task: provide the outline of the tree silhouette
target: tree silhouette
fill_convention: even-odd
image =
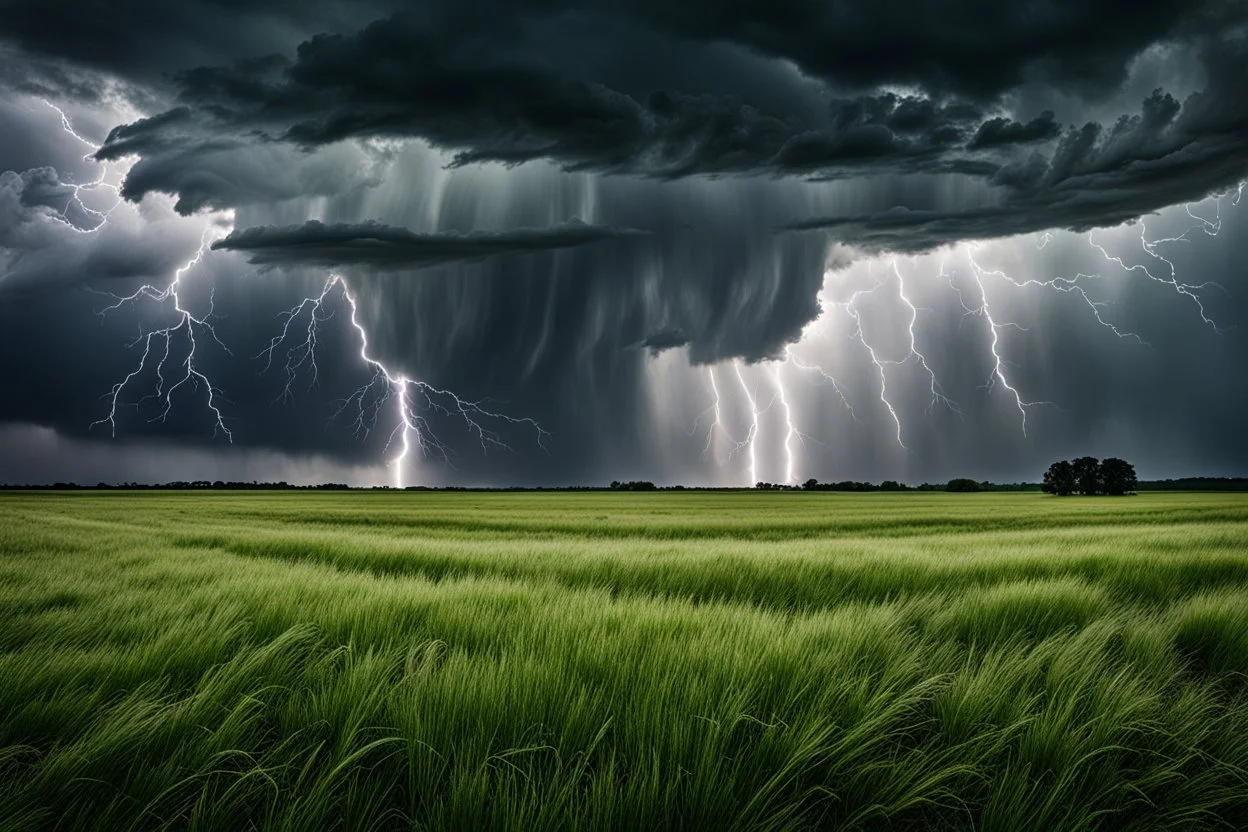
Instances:
[[[1101,489],[1100,465],[1097,458],[1087,456],[1076,459],[1071,463],[1076,481],[1076,490],[1083,495],[1089,496],[1097,494]]]
[[[1101,487],[1104,493],[1117,496],[1135,492],[1137,488],[1137,479],[1134,467],[1130,462],[1117,458],[1107,458],[1100,465],[1100,475]]]
[[[1044,475],[1042,487],[1042,491],[1060,496],[1068,496],[1076,490],[1077,482],[1074,466],[1068,461],[1059,461],[1052,464]]]

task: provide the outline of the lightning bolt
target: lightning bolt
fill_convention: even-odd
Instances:
[[[71,189],[71,196],[60,213],[50,215],[56,220],[77,233],[91,234],[106,224],[111,214],[123,201],[118,187],[106,181],[109,174],[108,163],[99,163],[100,175],[93,181],[79,184],[68,182],[61,182]],[[81,135],[76,131],[66,113],[54,104],[44,99],[43,103],[58,114],[63,130],[77,140],[91,148],[91,152],[81,157],[86,161],[92,161],[93,155],[100,146]],[[114,198],[113,204],[103,211],[92,208],[82,201],[82,194],[97,190],[104,190],[110,192]],[[87,228],[81,228],[69,219],[70,208],[76,207],[81,212],[94,220],[96,224]]]
[[[526,427],[534,432],[538,446],[545,449],[544,440],[550,436],[534,419],[515,417],[489,409],[483,402],[466,399],[453,392],[395,371],[371,354],[367,331],[359,320],[357,299],[342,275],[330,275],[317,295],[305,298],[282,314],[283,329],[258,356],[266,360],[264,372],[272,367],[276,351],[291,338],[296,322],[303,320],[302,340],[287,346],[284,361],[285,385],[281,398],[289,398],[301,371],[305,369],[311,376],[310,386],[317,384],[319,373],[316,355],[319,326],[334,316],[327,306],[336,289],[349,311],[349,323],[359,339],[359,359],[373,374],[368,381],[340,402],[330,421],[334,421],[345,413],[354,412],[352,425],[357,435],[367,435],[373,430],[384,407],[393,401],[396,423],[386,443],[385,454],[397,444],[399,448],[386,464],[392,468],[395,487],[402,488],[411,452],[416,449],[425,455],[435,454],[450,465],[450,448],[437,437],[423,412],[432,411],[459,419],[470,433],[476,435],[484,453],[493,448],[511,450],[499,432],[487,426],[486,421]]]
[[[189,270],[200,263],[211,241],[211,227],[202,234],[200,245],[192,258],[177,270],[168,286],[161,290],[147,283],[128,296],[110,295],[116,301],[99,312],[101,317],[126,305],[134,305],[145,298],[164,306],[171,306],[176,318],[173,324],[143,333],[131,345],[143,343],[143,350],[137,366],[113,387],[107,397],[110,402],[108,415],[90,424],[90,428],[108,423],[112,437],[116,436],[118,408],[122,405],[121,396],[125,389],[153,362],[157,383],[155,391],[132,405],[137,409],[147,399],[155,398],[163,403],[161,411],[148,422],[165,422],[173,406],[173,395],[188,383],[196,391],[202,385],[207,394],[207,407],[214,419],[214,437],[223,433],[230,442],[234,439],[215,400],[220,393],[196,362],[200,337],[207,336],[229,355],[229,350],[218,338],[212,324],[213,302],[211,296],[206,314],[197,315],[185,306],[179,292],[182,280]],[[184,345],[185,357],[178,366],[181,375],[170,380],[165,374],[175,339]],[[152,349],[164,347],[157,359]]]
[[[886,362],[881,359],[872,345],[867,341],[862,326],[861,315],[856,306],[856,302],[859,296],[873,292],[881,284],[877,284],[871,290],[861,290],[855,293],[842,307],[854,323],[854,330],[850,335],[860,342],[867,351],[872,364],[876,369],[880,384],[878,397],[889,413],[896,430],[896,438],[899,446],[906,448],[902,436],[902,429],[900,420],[895,408],[888,397],[887,386],[887,374],[885,368]]]
[[[696,431],[703,418],[709,415],[711,417],[705,446],[702,452],[703,458],[711,453],[714,437],[717,431],[735,442],[724,426],[721,405],[721,396],[717,383],[713,367],[707,366],[707,375],[712,396],[712,403],[695,421],[693,430]]]
[[[1094,301],[1081,284],[1080,281],[1102,279],[1100,274],[1077,273],[1074,277],[1057,276],[1046,280],[1031,279],[1019,280],[1000,269],[987,269],[974,262],[972,267],[979,270],[980,276],[989,275],[1000,278],[1018,288],[1039,287],[1079,297],[1090,309],[1096,322],[1121,339],[1133,339],[1142,345],[1149,345],[1137,333],[1120,329],[1117,325],[1102,316],[1102,310],[1111,304],[1104,301]],[[952,277],[946,273],[942,264],[941,275],[958,294],[966,314],[974,315],[978,313],[978,308],[969,308],[961,292],[952,281]],[[1025,331],[1023,327],[1011,323],[1002,325],[1009,325]],[[973,253],[968,251],[968,257],[973,258]]]
[[[761,414],[758,408],[756,399],[745,380],[741,367],[741,362],[737,359],[733,364],[734,370],[750,409],[752,421],[746,438],[735,447],[730,457],[742,449],[748,449],[749,479],[749,485],[752,486],[759,481],[757,467],[757,456],[755,442],[759,431],[760,419]]]
[[[854,421],[859,421],[839,381],[821,366],[804,362],[795,353],[791,345],[785,345],[786,362],[798,369],[818,375],[823,382],[831,384],[841,403],[849,412]]]
[[[366,434],[374,427],[384,406],[393,401],[396,424],[387,441],[385,453],[399,446],[388,464],[393,468],[395,486],[402,487],[405,470],[413,449],[440,454],[449,463],[449,448],[436,437],[424,413],[433,412],[461,419],[485,451],[492,447],[509,448],[498,432],[484,424],[491,421],[523,426],[534,430],[540,448],[549,434],[533,419],[512,417],[450,391],[394,371],[370,354],[368,334],[359,320],[356,297],[341,275],[330,275],[318,295],[306,298],[284,313],[282,329],[260,354],[266,361],[265,371],[271,368],[280,347],[294,337],[297,326],[302,326],[302,340],[286,349],[283,364],[285,383],[280,399],[292,398],[300,375],[306,370],[311,376],[310,387],[319,381],[317,354],[319,327],[333,315],[326,303],[336,288],[350,310],[350,324],[359,338],[361,362],[374,373],[368,382],[342,401],[331,420],[353,409],[356,434]],[[148,284],[126,296],[110,295],[114,301],[99,312],[101,316],[147,299],[173,311],[174,323],[142,333],[130,346],[143,345],[137,365],[108,392],[109,414],[91,424],[92,428],[106,423],[115,437],[120,408],[132,404],[137,410],[145,400],[157,399],[161,410],[148,422],[166,421],[173,408],[175,395],[183,387],[206,390],[207,406],[214,419],[214,436],[220,434],[234,441],[217,401],[221,393],[199,364],[201,342],[209,338],[229,355],[213,326],[214,308],[211,294],[206,313],[198,314],[185,304],[181,292],[185,276],[202,261],[214,238],[214,224],[204,231],[195,254],[176,271],[164,289]],[[102,162],[98,179],[83,184],[65,183],[72,191],[65,208],[53,218],[80,233],[94,233],[106,224],[112,211],[123,202],[119,187],[108,182],[109,168]],[[156,375],[155,391],[130,404],[122,400],[125,392],[150,368]],[[77,132],[65,112],[50,102],[44,102],[58,114],[64,131],[93,150],[83,158],[91,159],[98,146]],[[102,188],[117,197],[113,205],[102,211],[83,203],[82,195]],[[81,228],[68,217],[72,209],[92,218],[91,228]],[[175,343],[184,356],[174,369]],[[232,213],[222,214],[232,227]]]
[[[1231,195],[1231,191],[1214,195],[1214,206],[1215,218],[1211,220],[1194,213],[1191,202],[1184,205],[1185,214],[1196,222],[1177,235],[1170,237],[1149,238],[1144,218],[1139,219],[1141,248],[1149,257],[1163,265],[1166,274],[1155,274],[1144,264],[1128,264],[1120,257],[1112,255],[1089,233],[1087,239],[1089,245],[1100,253],[1103,258],[1127,272],[1139,272],[1152,281],[1167,285],[1177,293],[1190,299],[1194,304],[1202,321],[1220,335],[1221,330],[1213,319],[1209,317],[1199,293],[1207,288],[1214,288],[1226,293],[1225,287],[1213,281],[1194,284],[1179,280],[1177,266],[1159,249],[1163,245],[1192,242],[1189,235],[1197,231],[1212,237],[1217,237],[1222,228],[1221,200]],[[1238,206],[1248,179],[1238,184],[1231,199],[1232,206]]]
[[[786,425],[786,433],[783,445],[786,459],[785,472],[785,484],[792,484],[796,481],[794,465],[795,461],[792,443],[795,437],[800,441],[804,438],[795,426],[792,412],[781,374],[782,362],[771,362],[771,372],[777,391],[778,398]]]
[[[1032,407],[1053,404],[1049,402],[1031,402],[1023,400],[1017,388],[1010,383],[1005,371],[1006,363],[1000,354],[1000,331],[1004,326],[1017,324],[999,324],[994,318],[989,305],[983,280],[983,276],[990,273],[979,265],[974,256],[975,244],[966,244],[966,251],[973,278],[979,290],[980,303],[978,307],[970,308],[963,303],[964,308],[970,313],[980,316],[987,322],[991,336],[990,351],[994,366],[984,387],[990,391],[999,383],[1006,390],[1010,393],[1020,414],[1023,436],[1027,435],[1027,410]]]
[[[944,395],[934,373],[928,364],[925,355],[918,350],[915,329],[917,318],[917,309],[906,295],[904,280],[894,259],[891,264],[898,283],[898,296],[910,313],[910,319],[907,327],[909,339],[909,353],[902,361],[892,363],[900,365],[914,358],[927,374],[930,382],[929,386],[931,397],[928,407],[929,413],[938,402],[944,405],[952,411],[961,415],[961,411],[954,402]]]
[[[193,390],[205,389],[207,398],[206,405],[214,420],[213,436],[223,435],[232,443],[233,437],[216,402],[221,391],[213,384],[197,362],[200,339],[210,338],[228,354],[228,350],[217,336],[213,325],[214,309],[211,295],[206,313],[199,315],[183,304],[180,292],[183,277],[202,260],[211,242],[212,225],[203,232],[198,249],[188,261],[176,270],[168,286],[162,289],[147,283],[126,297],[107,293],[115,302],[99,311],[100,316],[146,299],[171,308],[174,314],[174,323],[140,334],[130,346],[144,345],[137,366],[113,386],[105,396],[109,401],[108,415],[90,424],[89,429],[107,423],[112,436],[116,437],[118,409],[127,404],[122,401],[123,392],[150,366],[156,374],[156,389],[132,404],[138,411],[144,401],[155,399],[162,405],[159,413],[147,422],[166,422],[173,406],[173,396],[182,388],[189,385]],[[109,172],[107,163],[100,163],[101,174],[94,181],[82,184],[66,183],[72,192],[65,208],[54,218],[77,233],[94,233],[106,225],[112,212],[123,202],[118,187],[106,182]],[[77,132],[65,111],[45,99],[44,104],[57,113],[65,132],[93,150],[83,159],[90,160],[99,146]],[[83,193],[101,189],[111,192],[116,200],[105,212],[94,209],[82,201]],[[69,211],[74,206],[96,222],[92,227],[81,228],[69,219]],[[185,353],[173,376],[168,376],[175,341],[180,343]]]

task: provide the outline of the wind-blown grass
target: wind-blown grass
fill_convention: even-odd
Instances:
[[[93,494],[0,494],[0,830],[32,829],[973,829],[1248,829],[1248,500],[1239,495],[1160,495],[1062,500],[1035,495],[635,494]]]

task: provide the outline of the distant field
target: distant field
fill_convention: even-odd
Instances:
[[[1054,830],[1248,829],[1248,494],[1156,494],[1127,498],[1052,498],[1035,494],[551,493],[0,493],[0,829],[395,830],[909,829]]]

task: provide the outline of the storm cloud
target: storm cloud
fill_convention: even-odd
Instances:
[[[493,232],[421,234],[375,222],[325,224],[318,221],[309,221],[300,226],[250,228],[232,231],[228,236],[212,244],[212,248],[243,252],[252,264],[267,266],[359,266],[379,270],[411,269],[504,255],[570,248],[617,238],[644,235],[641,231],[594,226],[574,220],[548,228]]]

